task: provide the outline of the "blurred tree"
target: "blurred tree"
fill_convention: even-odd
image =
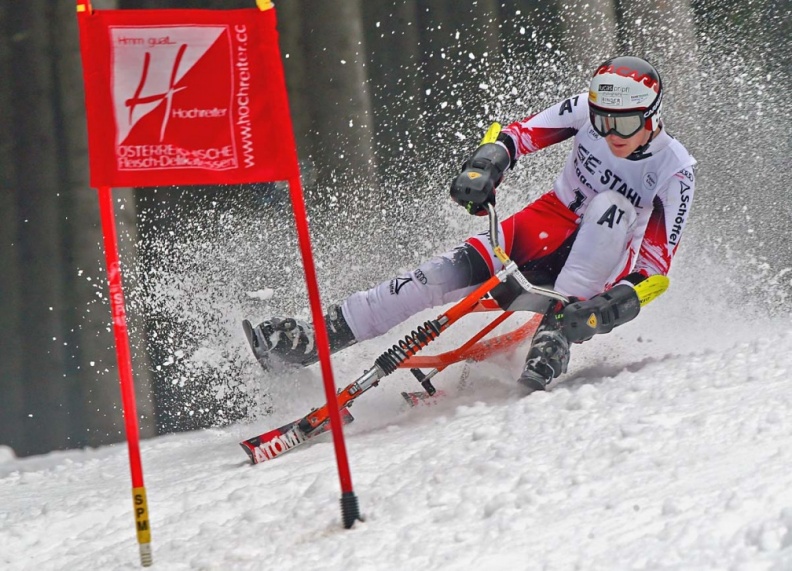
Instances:
[[[301,159],[307,162],[311,160],[312,146],[310,133],[312,122],[312,117],[308,103],[311,95],[306,70],[305,36],[301,33],[303,22],[303,7],[300,1],[285,1],[277,3],[279,40],[289,98],[292,121],[299,155]]]
[[[10,42],[10,86],[14,100],[10,129],[4,129],[4,137],[12,137],[16,177],[13,184],[17,193],[19,283],[24,285],[20,301],[21,318],[24,325],[17,330],[20,346],[22,378],[25,384],[25,421],[19,428],[25,431],[26,441],[24,452],[34,453],[67,447],[70,443],[72,421],[69,406],[72,401],[73,381],[66,374],[64,323],[65,315],[64,277],[61,263],[62,245],[60,208],[63,201],[59,179],[57,130],[53,104],[57,99],[52,73],[52,62],[49,38],[48,1],[32,0],[24,3],[6,2],[7,32]]]
[[[59,179],[63,191],[62,216],[64,242],[62,258],[66,270],[67,374],[78,380],[81,389],[74,394],[73,410],[81,411],[79,431],[85,444],[96,445],[123,439],[123,423],[117,362],[114,347],[114,339],[110,329],[111,320],[109,303],[97,303],[99,293],[106,301],[108,291],[101,224],[96,191],[89,186],[88,150],[78,29],[73,7],[70,2],[59,2],[49,5],[51,21],[60,23],[50,29],[55,81]],[[139,395],[138,416],[150,416],[146,368],[135,367],[135,384]],[[133,265],[135,252],[127,247],[121,259],[125,265]],[[93,4],[96,9],[116,8],[115,0],[102,0]],[[141,422],[142,435],[151,434],[151,423]],[[134,204],[124,209],[124,214],[134,216]],[[124,189],[114,189],[114,198],[129,192]]]
[[[302,0],[302,34],[305,39],[304,48],[305,75],[310,96],[306,102],[312,119],[311,132],[311,156],[316,166],[319,184],[326,195],[314,197],[322,202],[343,188],[341,197],[349,208],[359,202],[363,208],[371,198],[370,191],[377,186],[376,161],[373,150],[373,113],[367,79],[365,41],[363,31],[361,0]]]
[[[9,444],[22,455],[69,447],[112,442],[122,439],[120,401],[108,306],[97,304],[97,291],[106,293],[96,193],[89,188],[82,79],[74,4],[70,2],[33,2],[21,4],[4,0],[0,4],[0,64],[3,77],[10,78],[0,86],[0,120],[5,127],[0,135],[0,162],[2,191],[0,259],[5,263],[0,283],[3,325],[0,331],[0,442]],[[95,7],[109,8],[112,0],[98,0]],[[146,413],[145,400],[139,411]]]
[[[423,111],[425,128],[429,139],[431,160],[446,166],[448,176],[456,169],[462,158],[474,146],[490,118],[487,109],[494,95],[489,88],[492,79],[500,74],[501,50],[499,39],[500,9],[497,2],[484,1],[462,4],[448,0],[419,0],[420,41],[422,48],[424,91]],[[458,134],[471,140],[457,147]]]
[[[417,1],[413,0],[366,2],[363,7],[369,74],[375,121],[374,151],[383,177],[388,178],[404,177],[400,167],[404,161],[420,160],[425,138],[424,127],[421,117],[424,84],[422,80]]]
[[[22,329],[21,299],[22,291],[20,279],[18,229],[20,224],[17,203],[18,192],[16,185],[17,174],[14,139],[11,129],[15,97],[9,80],[0,81],[0,125],[5,126],[0,133],[0,263],[3,269],[0,273],[0,316],[2,323],[0,330],[0,444],[10,445],[21,454],[27,445],[23,425],[25,401],[21,337]],[[0,77],[11,78],[11,37],[8,33],[10,2],[0,2]]]

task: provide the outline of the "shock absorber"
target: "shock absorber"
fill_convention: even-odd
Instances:
[[[415,354],[435,339],[441,332],[442,323],[438,320],[428,320],[377,358],[375,362],[385,375],[389,375],[397,369],[399,365]]]

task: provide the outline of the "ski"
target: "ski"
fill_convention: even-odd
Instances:
[[[244,441],[239,444],[247,454],[253,464],[257,464],[274,459],[316,437],[330,430],[329,420],[307,433],[302,428],[304,419],[301,418],[280,427]],[[345,426],[355,419],[346,407],[340,410],[342,422]]]

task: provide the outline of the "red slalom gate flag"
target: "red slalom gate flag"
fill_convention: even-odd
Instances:
[[[152,186],[203,184],[232,184],[287,180],[297,174],[297,160],[279,51],[275,10],[244,9],[236,10],[92,10],[89,6],[79,17],[89,138],[91,185],[95,187]]]
[[[237,10],[93,10],[90,0],[76,0],[86,96],[91,185],[98,188],[106,251],[115,333],[131,467],[136,524],[142,565],[152,565],[148,510],[142,470],[134,393],[111,192],[111,187],[232,184],[288,180],[314,324],[327,402],[335,402],[336,391],[331,366],[327,332],[324,324],[285,83],[277,38],[275,12],[271,0],[256,0],[259,9]],[[331,406],[330,417],[342,491],[342,516],[347,529],[361,519],[347,459],[340,412]]]

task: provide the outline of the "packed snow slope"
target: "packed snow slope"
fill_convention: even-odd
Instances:
[[[448,393],[434,405],[408,409],[398,393],[419,387],[409,374],[397,373],[362,397],[352,410],[357,420],[346,429],[353,481],[365,520],[345,531],[341,524],[339,479],[329,434],[268,463],[251,466],[237,442],[300,416],[323,401],[320,374],[314,368],[278,378],[261,377],[278,405],[276,413],[250,424],[144,440],[142,450],[150,507],[156,569],[230,570],[575,569],[673,569],[792,570],[792,394],[788,385],[792,361],[792,328],[788,323],[688,303],[690,289],[682,286],[647,307],[639,319],[607,335],[575,347],[570,373],[548,392],[523,396],[513,383],[522,355],[447,369],[435,380]],[[120,445],[16,460],[7,452],[0,462],[0,568],[7,570],[105,570],[138,568],[126,446]],[[385,340],[360,344],[335,357],[334,366],[339,383],[355,379],[388,344]],[[462,327],[437,343],[461,341],[466,333]]]

